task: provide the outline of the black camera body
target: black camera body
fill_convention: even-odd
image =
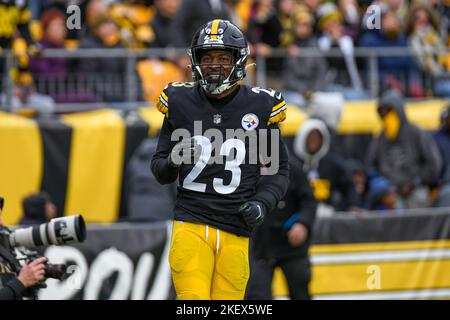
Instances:
[[[47,278],[51,278],[55,279],[62,280],[63,278],[66,274],[66,270],[67,268],[65,264],[52,264],[48,262],[48,260],[45,261],[44,270],[44,276],[47,280]],[[35,255],[28,256],[29,262],[31,262],[42,257],[43,256],[41,256],[37,254]]]

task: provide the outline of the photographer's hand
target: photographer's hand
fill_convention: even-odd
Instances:
[[[45,279],[44,275],[45,271],[44,269],[47,258],[41,257],[24,266],[21,270],[17,279],[22,282],[25,288],[32,286]]]

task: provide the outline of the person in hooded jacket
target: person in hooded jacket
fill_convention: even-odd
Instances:
[[[307,113],[309,117],[323,121],[327,128],[330,139],[329,145],[330,147],[330,152],[336,153],[343,157],[345,157],[343,136],[338,135],[337,130],[341,121],[345,100],[344,95],[339,92],[316,92],[312,95],[308,106]]]
[[[358,202],[351,174],[347,168],[344,160],[341,156],[330,150],[330,134],[326,125],[322,120],[316,119],[308,119],[302,126],[295,138],[293,147],[295,155],[300,159],[303,172],[305,173],[309,182],[312,187],[314,196],[317,201],[332,207],[337,211],[358,211]]]
[[[311,265],[308,252],[312,237],[312,230],[315,219],[317,205],[305,174],[298,159],[290,156],[290,184],[286,195],[278,204],[277,208],[267,216],[262,225],[256,229],[251,242],[251,269],[250,278],[247,286],[246,299],[253,300],[268,300],[272,299],[271,285],[275,267],[280,267],[287,281],[290,298],[294,300],[309,300],[311,296],[308,288],[311,277]]]
[[[383,94],[378,103],[377,112],[383,124],[383,131],[372,141],[367,158],[367,164],[369,168],[374,169],[380,174],[388,179],[396,187],[399,194],[399,205],[403,208],[419,208],[428,206],[428,197],[429,193],[428,186],[435,182],[438,177],[442,162],[437,146],[431,137],[416,126],[408,121],[404,109],[404,99],[398,91],[391,90]]]

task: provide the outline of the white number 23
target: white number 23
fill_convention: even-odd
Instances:
[[[225,162],[225,170],[229,171],[233,174],[229,184],[225,185],[223,179],[217,177],[213,179],[213,187],[216,192],[222,194],[229,194],[235,191],[240,184],[241,178],[241,173],[240,164],[244,161],[246,152],[245,146],[244,142],[238,139],[227,139],[222,145],[220,151],[220,156],[229,156],[232,149],[236,149],[236,157],[232,160]],[[212,150],[212,146],[210,141],[207,137],[201,136],[195,136],[194,138],[198,144],[202,145],[202,151],[199,159],[192,170],[186,177],[183,182],[183,188],[199,192],[205,192],[207,184],[196,182],[194,181],[206,166],[211,156]]]

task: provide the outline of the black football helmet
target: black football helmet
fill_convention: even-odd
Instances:
[[[191,60],[192,76],[195,81],[199,82],[203,89],[210,94],[220,94],[230,88],[246,76],[246,64],[249,53],[248,43],[241,30],[233,24],[227,20],[215,19],[202,26],[194,35],[191,46],[188,50],[188,54]],[[230,51],[233,55],[233,63],[231,72],[227,78],[221,77],[218,79],[206,79],[202,73],[200,60],[204,51],[213,49],[218,50],[225,50]]]

